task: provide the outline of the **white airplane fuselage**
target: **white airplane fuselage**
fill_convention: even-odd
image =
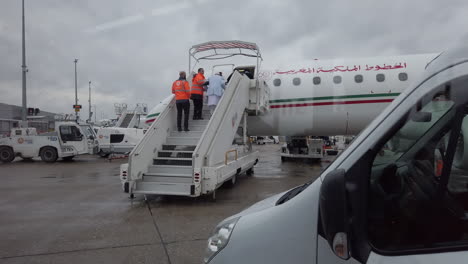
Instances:
[[[266,114],[248,117],[248,135],[259,136],[279,135],[284,136],[295,136],[354,135],[360,132],[414,80],[418,78],[427,64],[438,54],[420,54],[399,56],[366,58],[339,60],[316,60],[300,64],[270,67],[274,70],[260,70],[259,79],[265,81],[270,89],[270,109]],[[146,124],[150,125],[169,102],[167,98],[148,113]]]
[[[353,135],[358,133],[364,128],[409,85],[412,81],[417,79],[427,64],[438,54],[422,54],[414,55],[344,60],[315,61],[305,64],[279,67],[274,70],[268,70],[260,71],[260,78],[266,81],[271,90],[270,103],[270,110],[267,114],[259,116],[248,116],[248,135],[268,135],[299,136],[314,135],[318,136],[329,135]]]

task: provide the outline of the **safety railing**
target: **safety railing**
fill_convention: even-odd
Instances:
[[[237,162],[238,158],[238,150],[236,149],[232,149],[234,150],[230,150],[225,153],[225,160],[224,164],[227,165],[228,163],[228,154],[231,153],[235,153],[235,159]]]
[[[250,79],[235,71],[231,79],[206,128],[193,154],[193,163],[194,173],[200,173],[203,166],[211,166],[217,164],[222,164],[225,152],[231,148],[234,137],[245,110],[249,102],[249,95]]]
[[[162,146],[165,142],[167,137],[170,132],[171,128],[175,127],[175,118],[176,114],[175,109],[175,98],[172,94],[169,99],[165,99],[164,101],[168,102],[167,104],[161,112],[159,116],[148,129],[144,136],[132,151],[129,156],[129,165],[128,169],[129,179],[131,182],[142,178],[142,175],[148,171],[148,167],[153,163],[154,156],[158,149],[162,149]]]

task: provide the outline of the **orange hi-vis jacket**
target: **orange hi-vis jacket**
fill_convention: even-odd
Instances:
[[[175,80],[172,86],[172,93],[175,94],[176,100],[186,100],[190,99],[190,89],[188,81],[184,80]]]
[[[191,93],[194,94],[198,94],[203,95],[203,85],[206,81],[204,75],[200,73],[197,73],[192,80],[192,84]]]

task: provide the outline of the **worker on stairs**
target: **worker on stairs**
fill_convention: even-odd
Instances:
[[[175,94],[177,111],[177,127],[179,132],[183,131],[182,130],[181,123],[182,116],[182,112],[184,112],[184,131],[188,132],[189,131],[188,127],[188,123],[190,107],[190,101],[189,103],[190,95],[190,87],[188,81],[186,81],[186,73],[182,70],[179,74],[179,79],[175,81],[172,86],[172,93]]]
[[[203,120],[202,116],[203,100],[203,93],[205,89],[204,86],[207,85],[207,81],[205,78],[204,74],[204,70],[203,68],[199,68],[197,74],[193,77],[192,81],[191,96],[190,98],[193,100],[194,108],[193,120]]]

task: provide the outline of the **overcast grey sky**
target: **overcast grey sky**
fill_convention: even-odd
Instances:
[[[235,39],[257,43],[262,51],[265,64],[271,65],[297,60],[377,56],[437,52],[442,51],[460,41],[468,43],[468,1],[405,0],[379,1],[340,1],[336,0],[322,1],[303,0],[299,1],[249,0],[228,1],[220,0],[179,1],[161,0],[26,0],[26,7],[28,86],[28,106],[37,107],[52,112],[71,113],[74,102],[74,59],[78,57],[78,102],[88,109],[88,81],[92,80],[93,94],[93,104],[97,104],[98,119],[104,111],[107,117],[113,117],[113,103],[146,103],[151,107],[170,94],[170,87],[179,70],[187,69],[188,59],[187,51],[192,45],[211,40],[226,40]],[[21,0],[0,0],[0,102],[21,105]],[[87,116],[87,109],[82,113]]]

